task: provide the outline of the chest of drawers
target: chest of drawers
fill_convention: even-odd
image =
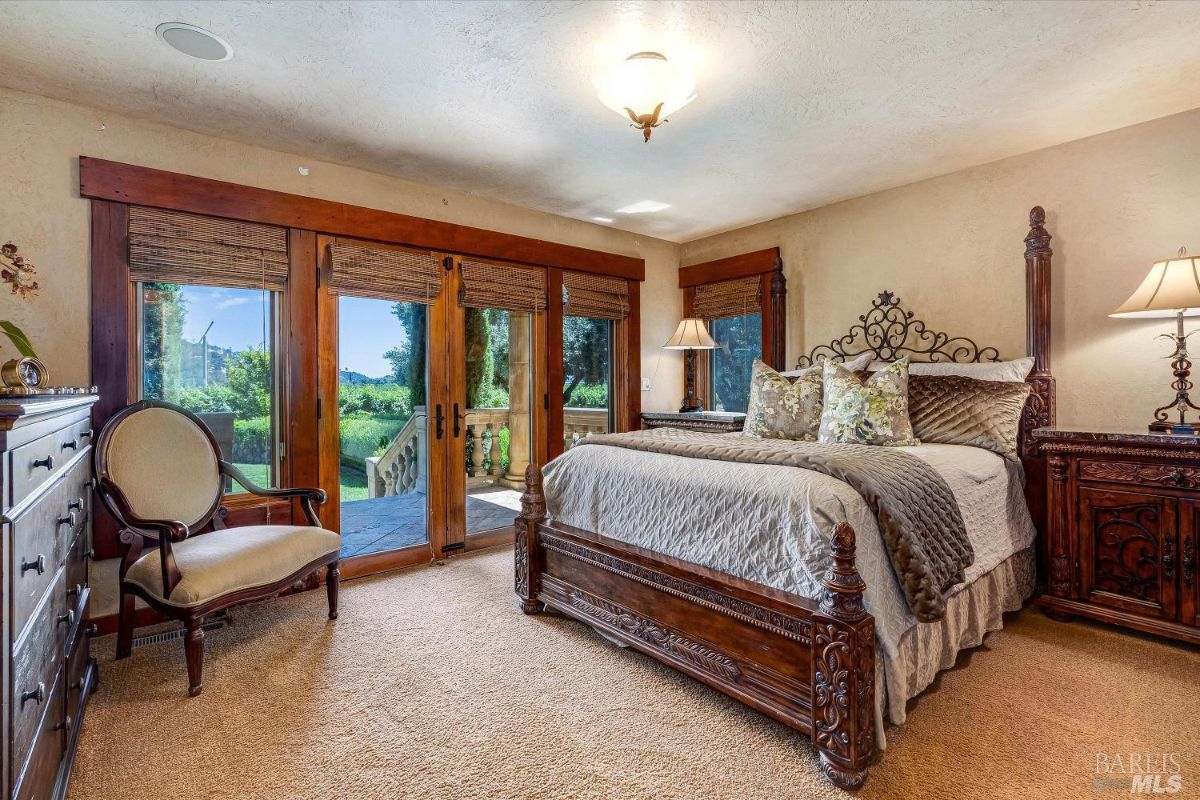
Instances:
[[[65,797],[82,714],[96,680],[96,667],[89,651],[90,626],[87,620],[91,551],[91,410],[95,396],[20,400],[0,399],[0,519],[2,534],[3,647],[3,784],[6,797],[24,800]]]

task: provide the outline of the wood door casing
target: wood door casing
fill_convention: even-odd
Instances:
[[[1178,501],[1175,497],[1142,492],[1134,493],[1083,487],[1079,489],[1079,559],[1082,599],[1088,602],[1166,619],[1176,619],[1178,609],[1176,593],[1176,557]]]

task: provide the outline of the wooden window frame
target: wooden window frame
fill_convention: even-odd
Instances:
[[[762,352],[761,359],[776,370],[786,369],[786,280],[783,274],[783,265],[778,246],[722,259],[681,267],[679,271],[679,286],[683,293],[685,317],[692,317],[696,288],[702,285],[755,276],[760,280],[760,303]],[[704,403],[711,403],[712,385],[712,355],[696,359],[696,393]]]
[[[548,309],[544,316],[545,352],[535,349],[535,357],[545,357],[551,377],[542,394],[551,399],[556,364],[561,387],[561,270],[568,269],[629,280],[631,313],[619,326],[614,347],[618,378],[613,394],[618,430],[637,429],[640,410],[640,335],[639,282],[645,278],[645,261],[639,258],[183,174],[80,156],[80,196],[91,200],[91,285],[90,360],[92,381],[98,388],[101,400],[93,407],[93,425],[98,429],[111,415],[137,397],[135,360],[140,357],[136,327],[136,299],[128,262],[129,206],[138,205],[280,226],[288,230],[288,288],[281,306],[286,319],[277,360],[284,373],[278,384],[279,428],[285,451],[278,482],[286,486],[320,486],[321,427],[318,415],[320,316],[318,235],[342,236],[547,269]],[[290,522],[294,510],[288,502],[233,495],[226,500],[229,525]],[[532,450],[542,465],[561,450],[561,400],[555,421],[554,402],[542,402],[544,426]],[[95,515],[94,538],[98,558],[120,556],[115,521],[103,513]]]

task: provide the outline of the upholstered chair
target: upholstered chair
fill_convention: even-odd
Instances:
[[[267,489],[254,485],[238,469],[221,459],[218,445],[203,421],[184,409],[162,401],[144,400],[122,409],[105,424],[97,440],[94,455],[98,492],[121,527],[120,538],[124,551],[119,580],[120,599],[117,659],[131,655],[135,597],[166,616],[183,622],[186,628],[185,646],[190,696],[201,693],[205,617],[229,607],[274,596],[325,567],[330,621],[337,618],[340,536],[322,528],[312,505],[326,501],[322,489]],[[222,505],[226,475],[254,495],[275,499],[299,499],[309,525],[256,525],[226,528]],[[211,524],[211,531],[197,534]]]

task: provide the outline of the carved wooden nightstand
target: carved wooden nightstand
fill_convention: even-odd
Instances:
[[[1057,428],[1036,430],[1034,436],[1048,460],[1048,522],[1042,552],[1048,572],[1046,591],[1037,601],[1050,617],[1064,620],[1078,615],[1200,644],[1200,568],[1200,437],[1159,434],[1068,430]]]
[[[667,427],[710,432],[725,433],[743,430],[745,413],[725,412],[692,412],[686,413],[646,412],[641,414],[642,429],[649,429]]]

